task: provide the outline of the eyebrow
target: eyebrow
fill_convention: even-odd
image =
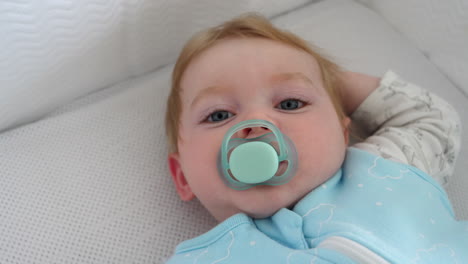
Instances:
[[[312,85],[313,86],[315,86],[311,79],[309,78],[304,74],[300,72],[290,72],[292,73],[286,72],[288,73],[282,73],[273,75],[272,78],[271,77],[273,83],[281,82],[285,81],[294,80],[301,80],[306,82]]]
[[[193,108],[202,98],[208,96],[206,95],[221,94],[225,93],[229,90],[227,87],[219,86],[210,86],[200,91],[194,99],[191,104],[191,108]]]
[[[270,82],[273,84],[287,81],[296,80],[301,80],[309,84],[314,88],[316,89],[316,88],[313,82],[304,74],[300,72],[288,72],[284,73],[281,73],[273,75],[270,79]],[[229,88],[222,86],[210,86],[206,88],[205,88],[197,94],[197,95],[194,99],[191,104],[191,108],[192,108],[204,97],[208,95],[222,94],[228,92]]]

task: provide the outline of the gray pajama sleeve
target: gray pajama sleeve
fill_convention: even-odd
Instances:
[[[461,123],[458,115],[452,106],[436,95],[413,84],[406,82],[393,72],[389,70],[383,77],[378,88],[373,92],[366,99],[351,116],[354,130],[363,141],[355,144],[353,146],[383,157],[389,159],[414,166],[430,175],[441,184],[445,186],[453,172],[456,159],[460,149],[461,139]]]

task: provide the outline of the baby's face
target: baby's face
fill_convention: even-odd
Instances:
[[[347,141],[347,133],[342,124],[347,125],[349,119],[339,120],[332,103],[323,85],[319,68],[314,58],[307,53],[278,42],[257,38],[223,40],[196,57],[186,70],[181,81],[182,95],[182,109],[180,127],[179,153],[169,155],[170,167],[178,192],[182,199],[189,200],[196,196],[215,218],[221,221],[237,213],[243,212],[255,218],[263,218],[271,215],[281,208],[290,207],[312,190],[334,175],[343,162]],[[279,186],[258,186],[242,191],[231,189],[224,184],[217,170],[217,161],[223,137],[230,127],[242,121],[250,119],[264,119],[274,124],[295,143],[298,154],[298,167],[296,175],[286,184]],[[244,136],[251,137],[263,134],[262,130],[253,129]]]

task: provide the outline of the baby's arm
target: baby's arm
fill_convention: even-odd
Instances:
[[[426,172],[442,184],[446,184],[448,177],[453,174],[454,164],[460,148],[460,120],[453,107],[439,97],[415,85],[404,81],[392,72],[387,72],[381,80],[366,75],[343,72],[341,85],[345,109],[352,119],[354,124],[360,131],[365,140],[353,146],[386,158],[414,166]]]

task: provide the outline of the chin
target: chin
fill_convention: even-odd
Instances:
[[[256,219],[260,219],[267,218],[275,214],[279,209],[276,210],[271,212],[260,212],[252,213],[244,212],[250,217]]]
[[[253,218],[260,219],[269,217],[276,213],[276,212],[282,208],[282,206],[276,205],[272,202],[267,203],[269,204],[264,204],[260,203],[256,202],[258,203],[251,203],[248,208],[242,208],[243,213],[244,213]]]
[[[253,218],[260,219],[269,217],[273,215],[281,209],[284,208],[289,208],[294,206],[295,202],[289,203],[285,201],[275,201],[274,199],[271,199],[267,200],[263,200],[263,203],[259,202],[255,203],[251,203],[249,207],[247,208],[244,207],[242,211],[249,216]]]
[[[283,208],[288,208],[290,209],[304,196],[303,191],[297,188],[298,183],[290,182],[290,183],[278,186],[264,185],[259,185],[244,191],[241,195],[238,191],[236,194],[236,207],[242,212],[253,218],[259,219],[266,218],[271,216]]]

